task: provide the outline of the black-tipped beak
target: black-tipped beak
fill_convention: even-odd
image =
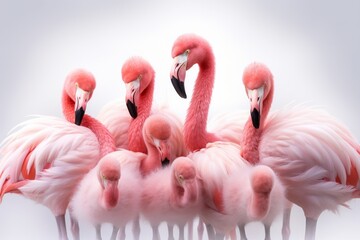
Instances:
[[[255,108],[254,109],[251,113],[251,117],[253,126],[257,129],[259,128],[260,124],[260,115],[259,111]]]
[[[183,82],[179,80],[173,76],[172,75],[171,80],[172,84],[179,96],[186,99],[187,97],[184,85],[184,82]]]
[[[77,125],[81,125],[82,120],[85,113],[84,109],[81,106],[79,109],[75,111],[75,124]]]
[[[137,106],[129,100],[127,100],[126,105],[129,113],[134,120],[137,116]]]
[[[163,168],[169,165],[170,164],[170,160],[167,158],[165,158],[161,163]]]

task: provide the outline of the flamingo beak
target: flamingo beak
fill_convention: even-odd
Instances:
[[[174,62],[171,71],[170,75],[173,86],[179,96],[186,99],[187,97],[185,87],[184,85],[187,67],[187,61],[189,52],[188,50],[181,54],[179,55],[174,58]]]
[[[167,167],[168,165],[169,167],[170,161],[168,158],[164,158],[166,159],[163,159],[161,163],[163,168]]]
[[[184,187],[185,191],[184,194],[184,199],[186,199],[186,202],[191,203],[195,202],[198,198],[198,195],[196,179],[189,179],[184,182]]]
[[[138,113],[137,111],[137,107],[136,103],[138,99],[138,94],[140,86],[140,77],[135,80],[131,82],[126,84],[126,97],[125,99],[127,108],[130,115],[134,120],[136,118]]]
[[[182,178],[180,183],[180,181],[179,180],[180,185],[183,190],[183,195],[181,198],[180,202],[182,206],[196,202],[196,201],[198,198],[198,193],[197,189],[196,179],[186,179],[186,180]]]
[[[75,105],[75,124],[77,125],[81,125],[82,120],[86,110],[87,102],[89,101],[91,94],[92,93],[83,90],[79,87],[77,86],[75,98],[76,98]]]
[[[103,191],[105,203],[107,209],[110,209],[116,206],[118,202],[119,193],[118,186],[118,181],[110,180],[104,180],[104,191]]]
[[[135,119],[137,116],[137,106],[132,101],[128,99],[126,102],[126,105],[129,113],[132,118]]]
[[[261,108],[263,96],[264,88],[262,87],[257,89],[252,90],[248,90],[248,95],[250,102],[250,112],[253,126],[257,129],[260,127],[261,117]]]
[[[155,145],[160,153],[161,165],[163,168],[168,166],[169,164],[170,166],[170,159],[169,161],[170,155],[170,153],[169,146],[166,140],[161,140],[154,138],[153,140]]]
[[[251,117],[253,126],[257,129],[260,127],[260,113],[255,107],[251,112]]]

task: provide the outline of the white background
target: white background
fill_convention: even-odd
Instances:
[[[168,103],[183,119],[190,100],[182,100],[172,88],[169,77],[171,62],[171,48],[175,38],[184,33],[195,33],[207,39],[213,48],[216,59],[216,80],[210,110],[210,115],[220,110],[249,109],[241,79],[243,68],[253,61],[263,62],[271,69],[275,78],[275,94],[273,109],[278,109],[290,102],[320,105],[349,127],[356,138],[360,138],[359,90],[360,86],[359,72],[360,68],[360,4],[356,1],[300,1],[294,4],[287,1],[204,1],[162,1],[158,0],[146,1],[135,0],[129,1],[39,1],[1,0],[0,5],[0,84],[1,120],[0,139],[4,139],[8,131],[31,114],[42,114],[62,117],[60,101],[63,82],[67,74],[75,68],[85,68],[92,72],[97,80],[97,87],[86,113],[96,116],[103,105],[113,99],[124,99],[124,88],[121,78],[121,66],[127,58],[138,54],[149,61],[156,71],[156,85],[154,101],[158,103]],[[48,209],[20,196],[7,194],[0,206],[0,239],[57,239],[56,221]],[[320,216],[317,232],[317,239],[359,239],[360,211],[359,200],[354,200],[349,203],[351,210],[341,207],[338,215],[327,211]],[[304,232],[304,217],[300,209],[295,207],[291,219],[291,239],[302,239]],[[248,239],[263,239],[263,231],[257,223],[248,226]],[[194,67],[188,72],[186,86],[189,98],[198,68]],[[275,223],[272,233],[273,239],[280,239],[281,219]],[[85,240],[94,238],[93,229],[86,225],[82,233]],[[142,233],[143,239],[149,239],[151,233],[146,225]]]

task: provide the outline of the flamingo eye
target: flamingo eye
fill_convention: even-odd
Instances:
[[[253,92],[254,90],[248,89],[247,92],[247,94],[251,103],[252,100],[252,98]]]
[[[264,93],[264,86],[261,87],[257,89],[256,88],[258,95],[258,100],[257,98],[258,102],[262,97],[263,99]]]
[[[184,181],[184,176],[180,174],[179,176],[178,174],[178,181],[180,185],[182,185]]]

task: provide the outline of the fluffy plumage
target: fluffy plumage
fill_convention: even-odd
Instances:
[[[120,150],[109,154],[102,158],[98,165],[89,172],[80,183],[70,205],[72,215],[78,219],[88,222],[95,226],[97,226],[103,223],[110,223],[119,228],[124,230],[127,223],[131,222],[138,216],[141,193],[142,181],[142,177],[139,170],[141,162],[139,156],[144,154],[140,153],[136,153],[126,150]],[[102,182],[104,179],[108,181],[101,171],[101,165],[104,161],[108,162],[105,164],[113,164],[107,168],[118,173],[120,177],[116,180],[117,190],[116,203],[109,208],[106,202],[104,185]],[[123,231],[121,234],[125,234]]]
[[[23,195],[40,203],[51,209],[54,215],[59,215],[64,213],[76,185],[81,179],[96,163],[100,156],[99,142],[93,132],[87,128],[77,126],[64,120],[52,117],[38,116],[24,122],[17,126],[15,131],[5,139],[1,145],[0,154],[2,160],[0,163],[0,186],[2,186],[1,197],[8,191],[19,191]]]
[[[195,218],[198,214],[201,201],[200,187],[198,184],[197,171],[193,162],[189,159],[185,157],[180,157],[174,160],[172,165],[162,169],[157,170],[145,177],[143,186],[141,210],[142,214],[150,223],[153,229],[153,239],[159,239],[158,227],[160,223],[165,221],[169,226],[178,225],[180,230],[180,239],[183,239],[184,235],[183,231],[185,224]]]
[[[60,239],[67,240],[65,220],[65,212],[76,185],[87,172],[96,165],[100,158],[115,149],[114,142],[110,134],[102,124],[85,113],[87,104],[91,97],[96,85],[93,75],[85,70],[78,69],[70,73],[65,81],[62,98],[62,110],[67,121],[52,117],[40,116],[26,121],[18,125],[3,141],[0,148],[0,179],[1,199],[6,192],[22,193],[22,195],[46,206],[52,211],[56,218]]]

